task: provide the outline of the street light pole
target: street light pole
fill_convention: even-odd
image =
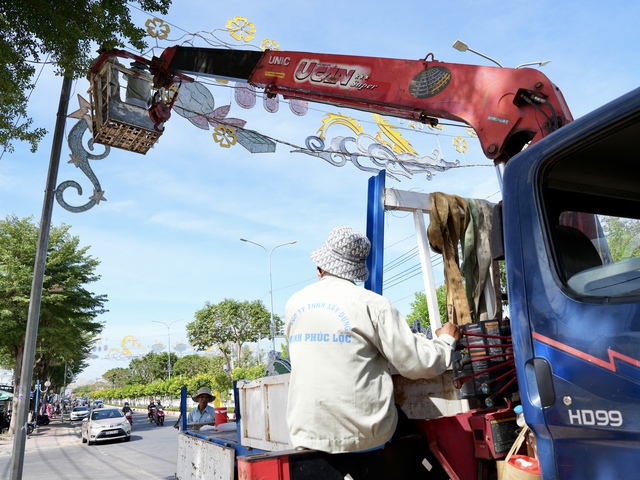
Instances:
[[[268,255],[269,279],[270,308],[270,322],[271,326],[272,346],[272,351],[275,352],[275,324],[273,310],[273,294],[272,281],[271,258],[272,254],[274,250],[280,247],[297,243],[297,241],[292,241],[281,244],[274,247],[269,251],[262,245],[260,244],[244,238],[240,238],[241,241],[253,244],[263,249]]]
[[[177,320],[168,324],[164,322],[160,321],[153,321],[151,322],[164,324],[167,328],[168,332],[168,375],[169,381],[171,378],[171,356],[170,358],[171,350],[170,330],[170,326],[182,320]]]
[[[19,381],[16,385],[17,391],[14,400],[13,424],[16,428],[13,441],[13,454],[11,460],[11,480],[21,480],[22,478],[26,439],[26,425],[30,402],[29,395],[34,369],[43,285],[53,206],[62,147],[64,140],[64,130],[72,84],[71,75],[65,75],[63,79],[53,138],[41,217],[30,297]]]

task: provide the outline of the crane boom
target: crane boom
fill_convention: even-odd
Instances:
[[[560,90],[542,73],[533,69],[515,69],[447,63],[434,60],[431,53],[421,60],[410,60],[286,51],[269,51],[262,52],[208,48],[175,46],[165,49],[161,57],[152,59],[151,70],[156,88],[168,88],[176,73],[224,78],[248,83],[265,90],[267,95],[281,94],[285,99],[298,99],[361,110],[435,125],[440,118],[469,124],[478,135],[484,154],[497,163],[506,162],[528,143],[537,141],[573,119]]]

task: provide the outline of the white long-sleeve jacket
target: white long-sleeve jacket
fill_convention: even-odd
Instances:
[[[333,453],[360,451],[379,447],[391,439],[397,423],[397,412],[394,404],[392,379],[389,370],[389,362],[404,376],[412,379],[436,377],[450,367],[456,339],[447,334],[432,340],[413,334],[404,318],[388,300],[349,281],[327,274],[320,281],[305,288],[293,295],[287,303],[285,325],[292,367],[287,410],[287,420],[293,445]]]

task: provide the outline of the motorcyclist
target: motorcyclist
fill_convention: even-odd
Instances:
[[[127,419],[131,424],[133,423],[133,419],[132,415],[133,413],[131,408],[130,407],[128,402],[125,402],[124,407],[123,405],[122,411],[125,416]]]
[[[153,400],[149,402],[148,409],[148,417],[149,419],[153,418],[154,414],[155,405],[153,401]]]
[[[154,420],[158,421],[158,415],[160,410],[164,408],[163,407],[161,404],[160,400],[158,399],[156,402],[154,414]]]

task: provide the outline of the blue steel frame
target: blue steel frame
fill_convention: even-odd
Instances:
[[[365,283],[365,288],[382,295],[383,267],[384,237],[384,195],[386,171],[381,169],[378,175],[369,179],[368,186],[367,219],[367,225],[366,234],[372,245],[370,254],[367,260],[367,267],[369,271],[369,277]]]

